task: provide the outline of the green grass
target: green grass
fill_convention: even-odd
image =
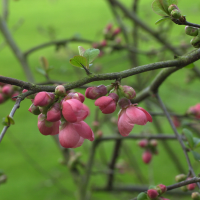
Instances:
[[[14,117],[16,125],[10,127],[3,140],[0,146],[0,167],[8,177],[7,183],[2,185],[0,192],[1,199],[11,200],[15,198],[21,200],[30,199],[46,200],[61,199],[73,200],[77,194],[77,188],[67,167],[60,164],[59,160],[63,157],[52,138],[48,136],[46,137],[40,134],[37,128],[37,117],[30,114],[28,110],[31,103],[30,100],[24,100]],[[99,41],[102,39],[102,30],[107,23],[116,21],[113,18],[106,1],[89,0],[85,1],[78,0],[74,1],[68,0],[37,0],[33,1],[27,0],[22,0],[18,1],[10,1],[10,13],[8,23],[11,28],[20,18],[24,18],[24,23],[18,30],[13,33],[14,38],[22,51],[26,51],[32,47],[48,41],[50,37],[46,37],[38,31],[38,27],[45,29],[52,27],[55,31],[57,39],[69,38],[75,35],[79,35],[84,38]],[[153,157],[153,163],[149,166],[143,164],[141,158],[142,150],[136,145],[136,141],[126,141],[123,145],[128,147],[133,156],[133,164],[129,162],[128,155],[124,149],[121,150],[119,160],[126,163],[125,173],[121,174],[117,172],[115,184],[132,184],[139,185],[141,184],[136,175],[137,171],[133,167],[137,164],[146,180],[145,185],[162,183],[167,185],[174,184],[174,177],[179,173],[165,150],[161,144],[159,144],[159,155]],[[77,46],[81,45],[85,47],[90,47],[87,45],[75,43],[69,45],[69,48],[63,48],[56,52],[54,47],[47,48],[33,53],[29,56],[28,61],[30,65],[37,82],[46,81],[43,77],[36,72],[35,68],[39,66],[39,58],[44,55],[54,68],[50,76],[51,78],[65,81],[74,81],[83,76],[82,70],[75,68],[69,64],[69,59],[77,53]],[[199,102],[199,81],[196,80],[189,84],[185,82],[186,76],[191,72],[187,69],[183,69],[170,76],[160,88],[160,94],[165,104],[182,115],[190,106]],[[102,69],[100,73],[118,72],[130,68],[130,63],[125,52],[111,54],[95,60],[95,65],[100,65]],[[23,80],[27,80],[26,79],[20,65],[8,47],[6,47],[0,51],[0,63],[1,75],[7,76]],[[106,142],[98,147],[95,162],[94,171],[102,170],[106,170],[106,165],[112,154],[114,142]],[[160,17],[151,11],[151,4],[152,0],[139,1],[140,6],[138,12],[140,17],[153,29],[159,29],[154,24]],[[186,1],[179,1],[181,11],[186,14],[191,22],[198,23],[198,12],[200,8],[200,2],[196,0],[190,4]],[[169,38],[171,43],[177,45],[183,42],[188,43],[191,38],[183,34],[179,35],[184,31],[184,26],[173,26],[171,23],[167,30],[172,28]],[[98,193],[92,192],[92,199],[131,199],[138,194],[116,193]],[[140,48],[144,50],[161,47],[149,34],[140,31],[145,40],[140,41]],[[177,140],[169,143],[174,152],[180,157],[181,162],[186,170],[187,166]],[[102,187],[106,184],[106,175],[98,174],[91,178],[91,185]],[[132,133],[138,135],[141,131],[146,132],[155,133],[155,128],[150,123],[145,126],[135,126]],[[0,105],[0,118],[8,115],[14,103],[10,101]],[[86,141],[84,145],[76,150],[76,152],[82,152],[83,163],[87,161],[89,152],[90,142]],[[94,118],[94,102],[90,100],[86,100],[86,104],[91,108],[91,115],[86,121],[90,126]],[[139,56],[140,65],[152,62],[159,61],[159,57],[148,58],[144,56]],[[160,117],[159,122],[166,133],[173,133],[164,117]],[[111,130],[105,122],[102,128],[105,135],[111,135]],[[133,76],[122,81],[125,85],[136,80]],[[102,81],[93,84],[108,84],[114,81]],[[174,56],[170,54],[166,54],[165,59],[170,59]],[[130,7],[130,0],[124,0],[125,4]],[[197,170],[198,166],[191,157],[191,159]],[[142,102],[139,106],[146,106]],[[180,198],[175,196],[174,200]],[[83,93],[85,90],[78,90]],[[67,191],[63,192],[62,187]],[[128,23],[129,28],[132,25]],[[0,41],[3,41],[2,35]]]

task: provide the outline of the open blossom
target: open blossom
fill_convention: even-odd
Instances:
[[[95,106],[99,106],[99,107],[102,112],[102,113],[107,114],[113,113],[116,109],[116,105],[118,100],[118,95],[114,93],[110,93],[108,96],[104,96],[99,98],[95,101]]]
[[[40,114],[38,117],[38,128],[40,132],[44,135],[55,135],[59,133],[59,129],[60,121],[52,122],[47,121],[45,116],[44,114]]]
[[[145,125],[148,121],[151,122],[152,122],[152,118],[150,114],[145,110],[144,109],[133,104],[132,104],[127,107],[121,110],[119,114],[118,121],[118,129],[121,135],[125,137],[126,135],[127,137],[133,128],[135,123],[136,124],[141,125]]]
[[[83,102],[82,104],[79,100],[75,99],[68,99],[70,100],[63,101],[62,104],[62,112],[63,116],[68,122],[72,123],[81,121],[85,119],[88,115],[89,114],[88,111],[84,105],[83,107]]]
[[[66,148],[75,148],[81,146],[83,143],[84,139],[89,139],[87,140],[93,141],[94,139],[94,134],[90,127],[83,121],[79,121],[81,122],[71,123],[66,122],[60,127],[59,136],[59,140],[61,145]]]

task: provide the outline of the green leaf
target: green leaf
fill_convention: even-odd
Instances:
[[[82,46],[78,46],[79,54],[80,56],[84,56],[83,55],[85,51],[85,50]]]
[[[77,55],[78,56],[74,56],[74,57],[70,59],[70,63],[74,66],[83,68],[82,64],[83,65],[86,67],[88,62],[87,61],[85,57]]]
[[[15,123],[13,118],[9,116],[8,116],[4,118],[3,119],[2,124],[5,126],[10,126],[12,123],[14,126]]]
[[[194,144],[194,148],[200,147],[200,139],[195,137],[193,137]]]
[[[186,66],[184,67],[190,69],[191,69],[195,67],[194,63],[192,63],[190,64]]]
[[[99,49],[91,48],[89,49],[88,49],[85,51],[83,56],[87,59],[88,64],[89,64],[99,55],[100,51]]]
[[[191,151],[195,160],[200,161],[200,154],[194,151]]]
[[[154,0],[152,4],[152,8],[155,13],[162,16],[168,16],[169,15],[168,12],[167,13],[165,9],[164,9],[162,0]]]
[[[178,5],[176,4],[178,4],[178,0],[166,0],[166,1],[168,5],[168,7],[172,4]]]
[[[143,192],[141,193],[137,196],[137,200],[147,200],[147,194]]]
[[[150,185],[148,189],[155,189],[156,187],[157,186],[151,185]]]
[[[187,129],[183,129],[183,132],[186,137],[187,140],[190,148],[193,149],[194,148],[194,144],[192,132]]]
[[[42,68],[38,67],[37,69],[36,67],[36,71],[41,74],[41,75],[46,76],[46,71]]]
[[[171,20],[170,17],[166,16],[167,17],[162,18],[155,22],[156,25],[161,23],[162,22],[166,21],[167,20]]]

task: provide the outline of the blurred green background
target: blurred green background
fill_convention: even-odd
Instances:
[[[0,168],[9,177],[5,184],[0,185],[0,199],[5,200],[18,199],[22,200],[29,199],[47,200],[60,199],[74,200],[77,195],[77,188],[67,167],[61,164],[62,155],[51,137],[41,135],[37,128],[37,117],[29,113],[28,109],[31,104],[30,100],[25,99],[21,104],[14,117],[16,124],[9,128],[0,146]],[[113,23],[117,27],[116,21],[113,17],[107,2],[103,0],[34,0],[9,0],[9,9],[8,25],[11,30],[17,23],[23,22],[19,28],[12,32],[13,37],[21,50],[25,51],[40,44],[50,41],[74,37],[87,39],[98,42],[103,39],[103,29],[109,23]],[[144,165],[141,158],[142,152],[135,140],[123,142],[125,147],[121,150],[119,162],[126,163],[125,173],[116,172],[115,183],[141,185],[137,178],[137,173],[132,166],[132,162],[137,162],[142,173],[146,178],[145,185],[162,183],[166,185],[174,184],[174,177],[179,173],[170,158],[165,151],[161,144],[159,144],[159,155],[154,157],[151,165]],[[71,82],[85,75],[80,70],[70,65],[69,59],[78,53],[77,46],[90,47],[89,45],[78,43],[71,43],[57,51],[54,46],[49,47],[30,54],[28,61],[37,82],[45,81],[44,77],[37,73],[36,68],[40,66],[39,59],[42,55],[48,59],[50,66],[54,67],[50,75],[50,79]],[[193,73],[188,69],[182,69],[170,76],[160,89],[160,94],[164,102],[169,107],[179,114],[184,114],[190,105],[194,105],[199,102],[199,79],[194,79],[188,83],[188,75]],[[120,71],[131,68],[125,51],[107,54],[95,60],[93,69],[99,69],[98,73]],[[16,78],[26,81],[25,77],[20,65],[8,46],[0,49],[0,75]],[[166,29],[166,37],[172,45],[189,44],[191,37],[184,34],[184,26],[177,26],[171,23],[163,25]],[[153,12],[151,8],[152,0],[139,0],[138,16],[154,30],[159,30],[161,26],[156,26],[154,22],[161,18]],[[194,23],[199,23],[199,16],[200,4],[199,0],[187,1],[180,0],[178,5],[183,15],[187,15],[187,20]],[[94,171],[106,170],[106,164],[111,156],[114,142],[107,142],[99,146],[95,161]],[[132,199],[137,193],[93,193],[90,199]],[[140,49],[144,50],[157,49],[161,47],[148,33],[141,31],[142,36],[139,44]],[[148,57],[139,54],[139,65],[150,63],[164,59],[173,59],[173,53],[166,52],[162,58],[158,56]],[[187,165],[178,142],[174,141],[168,144],[178,156],[186,171]],[[106,176],[95,172],[89,184],[97,186],[104,186],[106,182]],[[132,133],[155,133],[154,125],[148,123],[145,127],[135,126]],[[8,115],[13,105],[13,101],[8,101],[0,106],[0,119]],[[85,141],[83,146],[74,151],[82,153],[83,162],[86,162],[90,149],[90,142]],[[90,100],[85,100],[92,112],[86,121],[90,126],[94,118],[94,102]],[[159,122],[166,133],[173,133],[164,117],[160,117]],[[111,135],[113,131],[105,123],[102,127],[104,135]],[[127,7],[131,9],[132,0],[121,0]],[[121,81],[125,84],[137,81],[132,77]],[[131,31],[132,24],[122,15],[124,20],[127,24],[127,29]],[[199,164],[191,157],[192,162],[198,174]],[[95,82],[91,85],[102,84],[108,84],[113,81]],[[0,34],[0,43],[4,43],[4,38]],[[184,199],[182,196],[169,199]],[[145,106],[141,102],[139,106]],[[117,110],[113,116],[117,116]],[[84,94],[84,90],[79,90]],[[0,129],[4,128],[0,124]],[[131,163],[128,159],[132,158]],[[195,64],[199,65],[199,61]]]

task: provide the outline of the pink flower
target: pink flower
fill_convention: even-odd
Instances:
[[[147,164],[151,161],[152,157],[152,156],[151,152],[147,151],[145,151],[142,156],[142,158],[143,162]]]
[[[107,94],[107,90],[106,86],[102,85],[100,85],[96,87],[89,87],[86,89],[85,96],[90,99],[96,99]]]
[[[127,107],[123,109],[121,109],[118,119],[118,129],[121,135],[125,137],[126,135],[127,137],[133,128],[135,123],[136,124],[141,125],[145,125],[148,121],[151,122],[152,122],[152,118],[150,114],[147,111],[140,107],[138,107],[133,104],[132,104]]]
[[[13,92],[13,86],[9,84],[7,84],[3,86],[2,91],[3,94],[8,95],[10,96]]]
[[[73,123],[69,123],[67,122],[61,126],[59,133],[59,140],[61,145],[66,148],[75,148],[81,146],[83,143],[84,139],[89,139],[87,140],[93,141],[94,139],[94,135],[91,129],[84,121],[80,121],[80,122]]]
[[[148,140],[144,139],[142,141],[141,139],[138,143],[138,145],[142,148],[146,147],[148,144]]]
[[[38,128],[40,132],[44,135],[55,135],[59,133],[59,129],[60,121],[52,122],[47,121],[45,116],[44,114],[40,114],[38,117]]]
[[[76,99],[68,99],[70,100],[63,101],[62,104],[62,113],[64,117],[67,121],[71,123],[78,122],[83,120],[87,117],[89,113],[88,112],[80,101]]]
[[[35,106],[41,106],[41,107],[49,105],[51,103],[53,103],[54,97],[55,97],[53,93],[44,92],[40,92],[35,96],[34,101],[35,102],[33,102]]]
[[[95,106],[99,106],[99,107],[102,112],[102,113],[107,114],[113,113],[116,109],[116,103],[118,100],[118,95],[114,93],[110,93],[108,96],[104,96],[99,98],[95,101]]]
[[[61,119],[61,112],[60,103],[57,102],[48,110],[47,115],[47,120],[51,122],[53,122],[57,121]]]
[[[192,183],[188,185],[187,184],[187,189],[190,190],[194,190],[196,186],[196,183]]]
[[[147,194],[150,199],[154,199],[158,197],[159,194],[158,193],[155,189],[149,189],[148,191],[147,189]]]

